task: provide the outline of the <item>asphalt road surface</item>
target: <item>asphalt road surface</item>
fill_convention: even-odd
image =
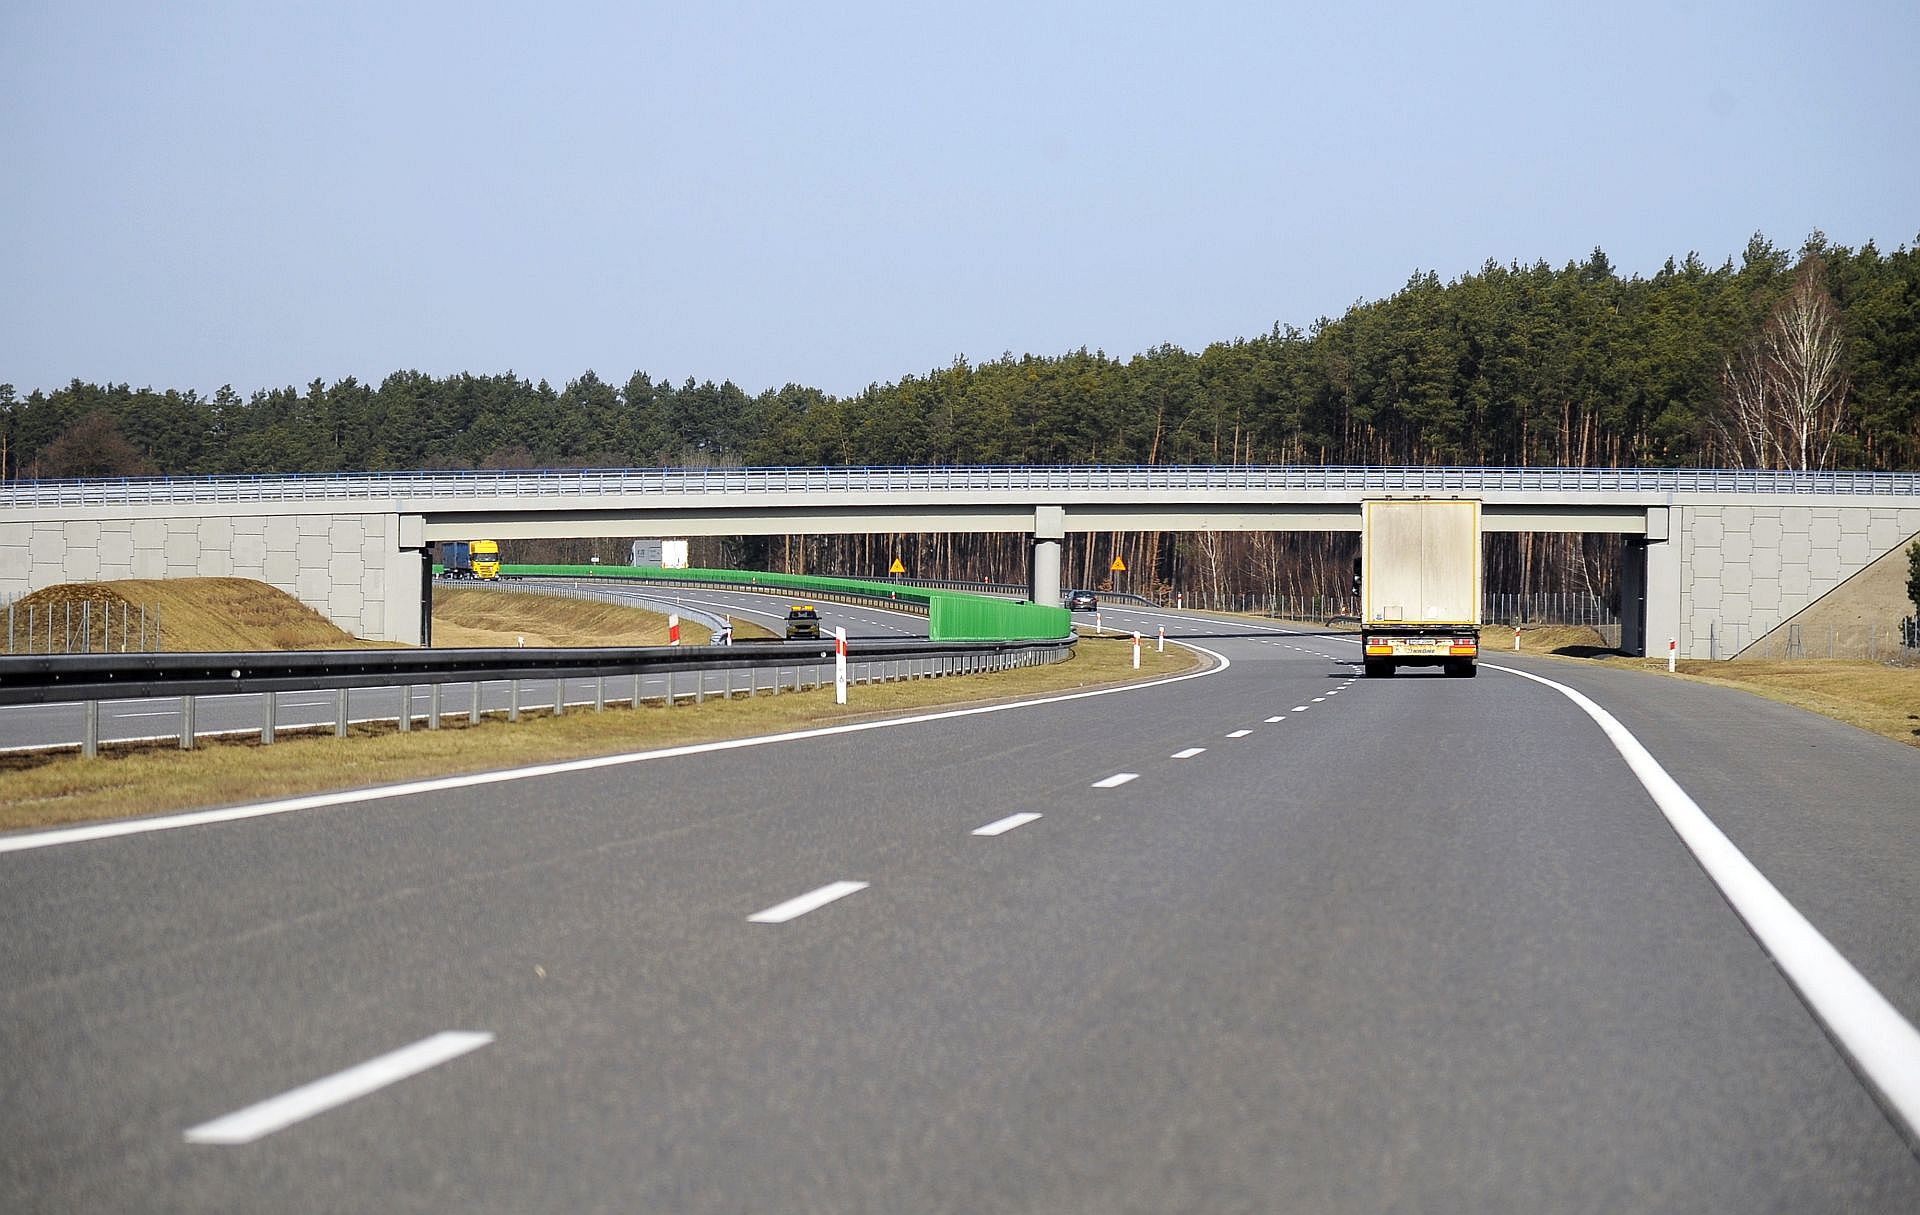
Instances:
[[[1156,686],[749,747],[722,747],[493,783],[441,782],[401,795],[41,847],[0,836],[0,1077],[0,1210],[756,1211],[839,1212],[1920,1211],[1920,1159],[1595,723],[1559,691],[1505,672],[1358,681],[1350,640],[1109,609],[1106,624],[1190,637],[1232,665]],[[1549,661],[1501,661],[1581,688],[1618,717],[1771,880],[1908,1020],[1920,1015],[1920,752],[1735,692]]]

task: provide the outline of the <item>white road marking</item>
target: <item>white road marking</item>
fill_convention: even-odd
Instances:
[[[869,883],[857,881],[838,881],[749,916],[748,920],[754,923],[777,924],[789,921],[868,887]]]
[[[1225,737],[1231,739],[1236,739],[1246,737],[1253,732],[1247,729],[1242,729],[1228,733]]]
[[[1290,711],[1295,713],[1309,711],[1310,707],[1309,705],[1301,705],[1299,706],[1294,706]]]
[[[1172,754],[1169,758],[1176,759],[1187,759],[1192,758],[1204,753],[1207,748],[1199,747],[1191,747]]]
[[[1740,851],[1624,725],[1588,697],[1567,685],[1517,669],[1484,662],[1486,667],[1551,687],[1570,699],[1601,728],[1661,810],[1669,824],[1769,956],[1867,1080],[1911,1140],[1920,1140],[1920,1034]]]
[[[1112,788],[1120,786],[1137,779],[1139,774],[1122,772],[1093,783],[1091,787],[1096,788]]]
[[[1268,724],[1274,724],[1286,720],[1284,715],[1269,716],[1265,721]]]
[[[1024,812],[1012,815],[974,830],[971,834],[977,836],[998,836],[1042,817],[1040,813]]]
[[[1317,697],[1311,699],[1311,703],[1323,703],[1326,697]]]
[[[252,1142],[325,1111],[371,1093],[491,1043],[495,1036],[490,1033],[447,1031],[187,1130],[183,1135],[188,1143],[236,1146]]]
[[[1139,691],[1219,674],[1232,666],[1231,660],[1216,651],[1183,642],[1189,648],[1216,660],[1216,667],[1151,681],[968,708],[652,750],[405,783],[386,787],[348,790],[216,810],[208,810],[0,837],[0,853],[19,851],[272,816],[303,810],[453,790],[714,752],[734,750],[927,723]],[[241,729],[230,734],[258,733]]]

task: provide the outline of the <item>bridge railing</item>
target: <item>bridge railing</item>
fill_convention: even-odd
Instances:
[[[365,501],[369,499],[502,498],[683,494],[992,492],[1287,491],[1464,493],[1533,492],[1920,495],[1920,474],[1897,472],[1650,469],[1338,466],[1044,466],[691,468],[449,471],[12,481],[0,485],[0,506],[39,507],[237,502]]]

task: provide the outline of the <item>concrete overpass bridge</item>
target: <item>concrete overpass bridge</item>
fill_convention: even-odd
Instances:
[[[1623,535],[1622,645],[1638,653],[1677,638],[1682,656],[1708,657],[1710,634],[1761,638],[1920,533],[1920,475],[1844,472],[1291,466],[1161,467],[811,468],[449,472],[17,482],[0,485],[0,592],[15,594],[66,581],[197,576],[248,576],[284,589],[362,638],[418,643],[430,544],[466,538],[697,536],[921,532],[1025,533],[1032,539],[1031,591],[1038,602],[1059,597],[1061,544],[1070,532],[1125,530],[1358,531],[1361,500],[1376,496],[1478,497],[1488,531],[1608,532]]]

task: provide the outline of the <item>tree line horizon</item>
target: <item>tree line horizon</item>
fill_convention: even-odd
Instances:
[[[22,396],[0,383],[0,477],[309,473],[461,468],[1041,464],[1279,464],[1920,469],[1920,238],[1889,253],[1834,244],[1817,231],[1791,251],[1756,233],[1740,256],[1712,266],[1691,252],[1649,277],[1620,275],[1602,250],[1562,266],[1492,262],[1448,282],[1424,270],[1386,299],[1357,302],[1338,317],[1214,343],[1195,353],[1167,343],[1123,359],[1088,349],[955,362],[839,397],[793,383],[750,395],[730,381],[679,382],[638,370],[616,386],[589,369],[559,389],[512,374],[392,372],[376,386],[354,378],[238,393],[71,383]],[[1001,579],[1018,556],[983,541],[962,547],[999,554],[975,560],[938,545],[947,575]],[[743,546],[808,568],[853,564],[849,545],[829,539],[820,551],[775,543]],[[1161,577],[1201,558],[1194,539],[1140,548],[1133,555]],[[1244,537],[1228,537],[1218,573],[1224,586],[1257,562]],[[1331,557],[1307,582],[1335,582]],[[1525,574],[1520,590],[1556,589]],[[1573,582],[1611,581],[1597,569]]]

